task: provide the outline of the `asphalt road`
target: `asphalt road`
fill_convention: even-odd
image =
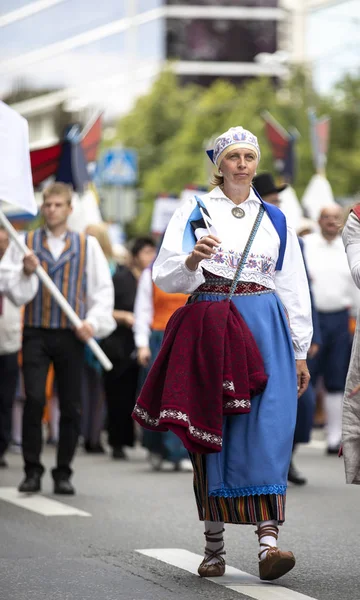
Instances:
[[[74,484],[78,494],[72,497],[53,496],[49,471],[44,475],[42,497],[53,499],[87,512],[92,516],[44,516],[0,499],[0,600],[236,600],[247,596],[200,578],[184,570],[138,553],[138,549],[180,548],[201,555],[203,544],[202,524],[198,522],[192,491],[192,473],[151,472],[142,449],[129,451],[130,461],[116,462],[106,455],[94,456],[86,455],[80,448],[75,464]],[[360,600],[360,488],[345,485],[342,459],[326,456],[322,448],[302,447],[297,458],[297,464],[308,477],[309,485],[299,488],[291,487],[288,492],[286,525],[281,531],[280,544],[283,549],[291,549],[298,560],[294,570],[278,582],[280,588],[273,586],[271,596],[264,590],[264,598],[271,600],[301,600],[293,591],[317,600]],[[227,564],[253,575],[257,575],[257,543],[253,527],[226,526]],[[10,469],[0,470],[0,489],[17,486],[22,477],[21,456],[9,454]],[[46,447],[44,454],[45,462],[49,469],[53,466],[54,450]]]

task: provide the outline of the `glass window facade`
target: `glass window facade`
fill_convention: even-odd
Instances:
[[[216,6],[247,7],[278,7],[278,0],[241,0],[241,2],[238,0],[195,0],[197,1],[189,0],[166,0],[166,5],[178,5],[191,6],[195,5],[204,6]]]
[[[166,46],[168,58],[184,60],[205,61],[220,61],[251,62],[258,53],[263,52],[274,53],[277,47],[276,21],[263,21],[192,19],[168,19],[167,26]]]

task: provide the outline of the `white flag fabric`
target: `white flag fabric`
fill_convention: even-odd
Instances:
[[[163,195],[158,197],[155,201],[152,215],[151,228],[151,232],[155,235],[163,235],[172,216],[180,204],[180,202],[178,198],[174,196],[167,196]]]
[[[30,161],[28,129],[27,121],[19,114],[0,100],[0,199],[16,206],[20,207],[31,214],[36,215],[38,210],[34,195]]]
[[[293,187],[289,185],[286,189],[279,193],[280,201],[280,208],[285,215],[287,220],[287,223],[296,230],[297,230],[300,224],[301,220],[303,216],[303,212],[295,191]]]
[[[323,208],[335,204],[333,193],[329,182],[324,175],[316,174],[311,178],[302,198],[302,206],[306,215],[307,216],[314,221],[317,221]]]
[[[69,217],[67,222],[69,229],[79,233],[83,233],[88,225],[98,224],[102,222],[102,218],[95,194],[91,188],[89,188],[80,196],[76,193],[73,194],[72,199],[72,203],[73,211]]]

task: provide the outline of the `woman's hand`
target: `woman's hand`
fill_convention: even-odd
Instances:
[[[305,359],[300,359],[296,361],[297,383],[298,389],[298,397],[300,397],[306,390],[308,386],[310,379],[310,374],[308,370],[307,364]]]
[[[137,350],[137,358],[139,365],[146,368],[149,364],[151,359],[151,352],[149,347],[139,347]]]
[[[216,236],[212,235],[208,235],[198,240],[191,254],[187,258],[185,262],[188,269],[192,271],[196,271],[200,262],[205,259],[208,259],[217,253],[217,248],[221,242]]]

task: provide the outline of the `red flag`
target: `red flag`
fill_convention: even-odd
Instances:
[[[273,155],[275,160],[285,160],[288,149],[289,144],[290,136],[286,130],[267,112],[262,115],[265,122],[265,129],[267,137],[272,149]]]

